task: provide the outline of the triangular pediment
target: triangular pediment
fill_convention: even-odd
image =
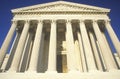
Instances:
[[[15,12],[37,12],[48,11],[46,12],[51,11],[81,11],[85,12],[83,11],[88,12],[86,11],[91,12],[108,12],[111,10],[104,8],[92,6],[81,4],[71,2],[61,1],[55,1],[57,2],[52,2],[48,3],[40,4],[32,6],[25,7],[21,8],[15,9],[12,10],[13,14]]]

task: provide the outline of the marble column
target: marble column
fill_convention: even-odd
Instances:
[[[102,35],[106,46],[108,51],[110,52],[108,52],[109,54],[109,58],[113,59],[112,60],[113,65],[117,68],[117,64],[114,56],[114,53],[112,52],[108,42],[104,32],[102,32]]]
[[[20,72],[24,72],[26,68],[29,54],[31,52],[29,52],[31,44],[31,42],[33,38],[34,32],[32,31],[31,30],[28,34],[28,36],[26,40],[26,43],[24,48],[23,53],[21,60],[20,67],[19,65],[19,70]]]
[[[31,40],[28,52],[28,57],[26,62],[26,66],[25,71],[27,71],[29,67],[29,64],[31,57],[32,50],[34,42],[34,35],[32,39],[33,40]]]
[[[83,72],[87,72],[87,68],[86,61],[85,53],[83,49],[83,43],[80,32],[77,32],[78,39],[79,41],[79,45],[81,57],[82,66],[83,70]]]
[[[12,45],[12,47],[11,47],[9,56],[8,61],[6,66],[6,70],[8,70],[12,62],[13,58],[15,54],[16,49],[20,38],[21,32],[20,34],[19,30],[17,30],[16,36]]]
[[[118,53],[120,59],[120,42],[115,33],[113,29],[112,30],[112,26],[111,26],[109,21],[106,20],[105,22],[105,26],[108,33],[112,41],[117,53]]]
[[[56,21],[54,20],[52,20],[51,23],[50,37],[49,51],[48,58],[48,67],[47,72],[53,72],[57,73],[56,68],[56,59],[57,55],[55,54],[57,54],[56,50],[58,50],[56,48],[57,44],[56,46],[57,39],[57,35],[56,37],[57,32],[57,28]]]
[[[100,54],[102,64],[103,68],[103,71],[106,71],[107,70],[105,61],[100,47],[98,40],[96,40],[97,47]]]
[[[29,20],[27,20],[26,19],[25,24],[23,28],[22,33],[19,40],[18,45],[16,49],[14,57],[11,65],[9,71],[18,71],[18,69],[20,61],[22,54],[25,43],[28,33],[29,29],[29,24],[30,26]]]
[[[16,49],[16,44],[18,42],[18,38],[20,34],[17,32],[10,50],[8,60],[6,64],[5,67],[3,67],[3,64],[1,68],[3,70],[5,71],[5,70],[8,70],[9,67],[10,67],[10,64],[11,64],[12,60],[11,58],[13,58],[15,52],[15,49]],[[5,60],[4,60],[5,61]],[[4,69],[3,69],[4,68]]]
[[[67,51],[68,58],[67,56],[68,63],[69,67],[68,65],[68,70],[69,72],[76,71],[77,70],[76,65],[75,55],[74,42],[73,34],[72,29],[72,24],[70,20],[67,20],[66,27],[66,37],[67,45],[67,49],[68,53]]]
[[[42,31],[43,27],[43,23],[40,19],[40,21],[38,21],[38,23],[35,36],[33,47],[31,56],[29,65],[28,72],[30,71],[35,72],[37,72],[37,65],[38,61],[39,51],[41,43]]]
[[[44,48],[44,44],[45,36],[44,32],[42,33],[41,44],[39,52],[38,64],[38,68],[37,66],[38,70],[37,68],[38,72],[43,73],[44,71],[44,59],[45,61],[44,57],[45,59],[44,54],[44,50],[47,50],[45,49]]]
[[[105,49],[107,49],[107,47],[106,46],[103,38],[99,27],[96,20],[93,20],[93,28],[97,39],[99,43],[100,48],[103,55],[104,60],[107,68],[107,70],[115,69],[117,68],[113,65],[113,61],[109,56],[109,51]]]
[[[78,40],[76,40],[75,43],[75,53],[76,63],[76,67],[78,71],[83,72],[83,69],[81,59],[81,53],[80,52]]]
[[[94,59],[93,54],[90,43],[87,32],[85,24],[83,20],[80,20],[80,24],[79,22],[81,34],[83,42],[84,49],[87,63],[88,71],[93,71],[97,70],[96,67]]]
[[[43,71],[46,72],[48,68],[48,60],[49,48],[49,44],[50,40],[49,42],[50,38],[50,34],[49,36],[50,32],[45,31],[44,34],[45,32],[45,37],[44,44],[45,42],[44,46],[45,44],[44,49],[45,49],[44,52],[43,56],[44,58],[43,63],[44,61],[44,67]]]
[[[68,37],[67,32],[65,33],[66,45],[66,51],[67,63],[67,68],[69,72],[70,70],[70,63],[71,65],[69,54],[68,55],[69,51],[69,47],[68,49],[69,41],[68,43],[69,38]]]
[[[15,30],[17,26],[17,21],[13,20],[12,23],[11,27],[4,41],[0,50],[0,67],[1,67],[4,60],[4,58],[7,52],[13,37]]]
[[[88,32],[90,39],[93,50],[96,62],[98,70],[103,71],[103,69],[102,64],[100,59],[100,55],[97,48],[96,43],[96,41],[93,33],[92,30],[89,30],[89,34]]]

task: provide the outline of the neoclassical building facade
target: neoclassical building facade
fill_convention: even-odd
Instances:
[[[120,43],[115,33],[112,28],[108,14],[110,11],[110,9],[103,8],[92,6],[75,3],[71,2],[61,1],[55,1],[57,2],[53,2],[31,6],[15,9],[12,10],[13,16],[11,27],[6,37],[0,50],[0,78],[5,79],[19,79],[17,78],[24,79],[79,79],[101,79],[101,77],[104,79],[119,79],[120,77]],[[106,33],[109,35],[110,39],[112,42],[116,51],[115,55],[110,46],[107,38]],[[9,55],[6,53],[9,52]]]

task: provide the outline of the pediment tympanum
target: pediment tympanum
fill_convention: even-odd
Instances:
[[[85,12],[83,11],[88,12],[86,11],[91,12],[108,12],[111,10],[104,8],[103,8],[92,6],[81,4],[71,2],[61,1],[55,1],[57,2],[53,2],[41,4],[31,6],[20,8],[14,9],[12,10],[13,14],[15,12],[39,12],[46,11],[44,12],[53,11],[78,11]]]

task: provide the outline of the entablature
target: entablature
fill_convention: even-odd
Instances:
[[[83,14],[94,15],[92,14],[96,15],[94,14],[101,15],[107,15],[109,13],[107,12],[103,12],[99,11],[101,12],[97,11],[99,12],[89,11],[35,11],[27,12],[29,11],[25,11],[23,12],[14,12],[13,15],[35,15],[48,14],[52,15],[53,13],[54,15],[61,14],[59,15],[64,14],[65,15],[69,14],[73,15],[74,14],[82,14],[85,15]]]
[[[49,19],[108,19],[110,18],[106,15],[100,15],[90,14],[92,15],[81,14],[77,15],[79,14],[72,14],[74,15],[68,14],[65,15],[63,14],[58,15],[60,14],[53,15],[55,14],[52,15],[51,13],[51,15],[47,14],[42,14],[40,15],[15,15],[13,19],[22,20],[28,19],[32,20],[36,19],[34,20],[38,19],[36,20]]]

